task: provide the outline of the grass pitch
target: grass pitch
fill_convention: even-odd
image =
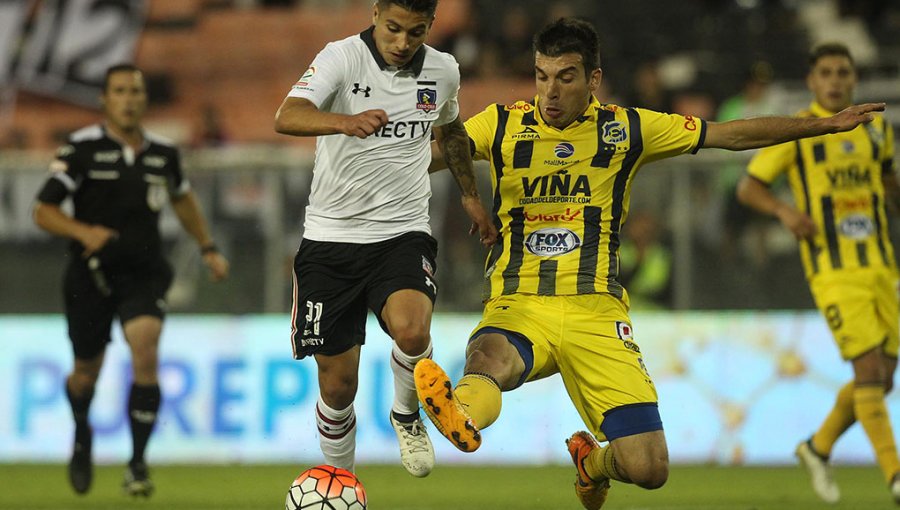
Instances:
[[[222,466],[150,466],[158,491],[150,500],[131,500],[120,492],[123,466],[97,466],[92,492],[85,496],[74,495],[67,483],[65,465],[0,464],[0,510],[256,510],[284,508],[284,497],[292,479],[301,471],[301,467],[244,465]],[[667,486],[655,492],[614,483],[604,510],[798,510],[827,508],[837,510],[887,510],[895,507],[877,469],[873,467],[839,467],[835,473],[843,495],[840,505],[827,506],[819,502],[809,488],[805,473],[798,467],[735,468],[698,466],[673,466]],[[577,510],[581,508],[573,492],[574,468],[563,466],[531,467],[485,466],[472,467],[440,466],[427,479],[413,479],[399,466],[366,466],[357,470],[368,492],[370,510]]]

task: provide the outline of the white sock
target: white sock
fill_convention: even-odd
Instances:
[[[353,404],[342,410],[335,410],[326,405],[320,396],[317,402],[316,415],[320,446],[325,458],[325,463],[354,472],[355,456],[356,419]]]
[[[406,415],[418,413],[419,407],[415,386],[413,372],[415,365],[420,359],[431,358],[433,348],[430,342],[423,353],[417,356],[409,356],[403,353],[395,342],[394,342],[390,363],[394,377],[394,400],[392,411],[400,415]]]

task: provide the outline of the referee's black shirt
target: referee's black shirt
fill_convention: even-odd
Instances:
[[[74,218],[88,224],[98,224],[117,230],[119,237],[105,246],[99,255],[104,266],[108,268],[136,268],[151,260],[162,258],[161,239],[158,224],[159,213],[172,196],[181,196],[191,189],[182,172],[177,147],[145,132],[143,148],[138,152],[111,137],[102,125],[93,125],[75,132],[69,137],[68,144],[61,147],[50,167],[51,174],[36,198],[43,203],[60,204],[69,196],[73,198]],[[74,255],[80,256],[85,248],[77,241],[72,241],[70,248]]]

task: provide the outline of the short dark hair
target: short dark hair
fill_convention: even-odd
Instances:
[[[103,93],[107,92],[111,75],[118,72],[142,72],[136,65],[129,63],[122,63],[120,64],[114,65],[108,68],[105,75],[103,85]]]
[[[380,8],[385,9],[393,4],[412,12],[426,14],[431,17],[434,17],[437,8],[438,0],[376,0]]]
[[[810,69],[814,67],[821,58],[828,56],[842,56],[847,58],[855,68],[855,63],[848,47],[841,43],[832,42],[818,45],[819,46],[814,47],[809,56],[808,60]]]
[[[552,57],[557,57],[567,53],[576,53],[582,56],[584,68],[587,75],[599,68],[601,63],[600,54],[600,38],[592,24],[584,20],[570,17],[563,17],[545,26],[533,37],[533,51]]]

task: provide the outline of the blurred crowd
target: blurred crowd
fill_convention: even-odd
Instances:
[[[809,102],[803,84],[809,47],[839,33],[857,57],[863,81],[875,77],[900,78],[900,2],[885,0],[707,0],[610,2],[605,0],[440,0],[453,7],[457,19],[428,43],[455,56],[465,81],[517,78],[527,85],[533,79],[532,34],[549,19],[573,15],[591,20],[601,32],[604,77],[599,99],[604,102],[686,114],[719,121],[763,115],[791,113]],[[794,307],[811,304],[802,284],[802,275],[793,245],[772,222],[754,215],[734,201],[734,188],[746,165],[746,156],[724,156],[713,165],[701,168],[691,184],[690,261],[679,260],[675,247],[676,228],[671,211],[672,182],[650,187],[648,205],[634,207],[622,247],[622,273],[637,308],[667,308],[684,305],[673,288],[676,274],[690,264],[696,277],[699,267],[708,278],[697,278],[689,306],[701,308],[772,305]],[[246,304],[230,311],[254,311],[258,278],[241,279],[241,266],[253,267],[268,206],[262,188],[266,177],[247,171],[197,179],[219,229],[232,229],[236,285],[241,285]],[[441,305],[450,310],[478,309],[483,252],[467,238],[452,182],[436,176],[432,203],[433,227],[441,243],[440,263],[444,287]],[[241,124],[230,119],[232,104],[214,101],[213,93],[192,107],[182,144],[196,150],[231,148],[242,145]],[[15,239],[12,209],[32,198],[0,165],[0,212],[0,240],[0,262],[16,263],[22,246],[3,242]],[[353,5],[362,9],[374,0],[207,0],[206,8],[223,10],[324,9]],[[286,242],[286,258],[293,254],[300,229],[310,175],[287,172],[282,186],[284,211],[290,233]],[[0,131],[0,149],[33,149],[29,131],[14,124]],[[730,294],[715,291],[716,285],[743,289],[744,295],[729,301]],[[771,293],[773,282],[788,282],[792,292]],[[900,88],[894,87],[894,96],[876,98],[900,103]],[[188,99],[189,93],[169,91],[176,101]],[[73,126],[61,125],[58,129],[60,140]],[[284,84],[275,83],[276,93],[283,93]]]

